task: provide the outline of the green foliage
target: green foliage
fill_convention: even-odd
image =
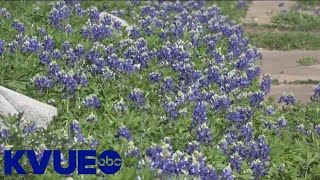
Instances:
[[[304,57],[300,58],[298,61],[297,59],[297,63],[298,63],[303,66],[308,66],[315,65],[320,63],[319,59],[318,59],[315,57]]]
[[[247,35],[253,45],[258,47],[263,48],[274,50],[276,49],[279,50],[305,49],[306,50],[316,50],[320,49],[320,37],[319,35],[315,33],[295,32],[269,32],[257,33],[251,32],[253,33],[247,33]]]
[[[320,17],[315,16],[291,10],[292,11],[287,12],[283,12],[273,17],[272,18],[272,23],[283,26],[297,26],[301,28],[303,27],[305,29],[309,31],[312,30],[320,30]]]

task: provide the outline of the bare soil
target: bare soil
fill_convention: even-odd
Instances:
[[[261,69],[261,74],[269,73],[273,79],[277,79],[279,83],[289,82],[293,82],[297,80],[304,81],[311,80],[315,80],[320,81],[320,65],[303,66],[297,63],[297,60],[302,57],[320,57],[320,51],[293,50],[289,51],[278,51],[262,50],[263,57]],[[278,85],[272,85],[271,91],[270,95],[277,98],[283,94],[283,92],[292,93],[296,96],[297,100],[303,103],[310,101],[310,97],[313,93],[313,90],[316,86],[316,84],[308,84],[310,85],[302,84],[282,84]]]

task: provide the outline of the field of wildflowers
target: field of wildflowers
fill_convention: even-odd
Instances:
[[[37,157],[41,157],[44,149],[60,149],[65,152],[70,149],[96,149],[100,151],[112,149],[120,153],[124,162],[120,171],[113,175],[106,175],[100,172],[96,175],[76,175],[62,176],[55,173],[50,165],[44,175],[3,176],[3,166],[0,166],[1,178],[10,179],[63,179],[72,177],[76,179],[224,179],[320,179],[320,121],[318,97],[320,97],[320,85],[315,89],[312,103],[305,105],[296,104],[294,96],[290,94],[281,96],[277,101],[265,98],[270,91],[272,80],[267,74],[259,81],[261,53],[250,44],[250,40],[245,36],[243,26],[225,16],[221,8],[205,1],[157,2],[133,1],[114,3],[93,2],[96,7],[88,2],[66,1],[54,2],[38,1],[33,4],[19,5],[22,9],[18,9],[7,2],[1,2],[0,17],[0,85],[10,88],[39,100],[53,105],[58,108],[59,115],[47,129],[39,129],[33,122],[20,129],[20,117],[2,118],[9,128],[0,131],[0,152],[6,149],[37,149]],[[133,28],[128,30],[108,15],[99,16],[103,10],[126,20]],[[233,4],[234,10],[246,5],[243,1]],[[25,158],[22,163],[26,170],[31,171]],[[68,157],[62,155],[62,163],[67,162]],[[241,16],[241,11],[230,18]]]

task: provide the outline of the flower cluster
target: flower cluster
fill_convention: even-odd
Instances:
[[[101,104],[98,98],[95,94],[92,94],[90,95],[84,98],[86,99],[83,100],[83,104],[87,107],[99,108],[101,105]]]
[[[161,144],[155,144],[148,148],[146,152],[147,157],[146,161],[151,165],[151,170],[156,172],[157,176],[160,178],[176,177],[174,176],[180,175],[191,176],[192,178],[209,179],[219,179],[219,178],[214,167],[206,162],[206,158],[197,150],[188,148],[188,153],[183,152],[179,151],[174,151],[171,145],[163,140]]]
[[[119,128],[117,133],[116,138],[118,138],[122,137],[130,141],[131,139],[132,141],[132,137],[130,132],[129,129],[123,126]]]
[[[133,103],[133,105],[135,105],[139,107],[144,105],[145,101],[145,96],[144,92],[140,89],[138,88],[136,88],[132,90],[128,96],[128,100],[129,98]]]
[[[81,126],[78,120],[73,120],[71,124],[70,125],[70,137],[72,138],[71,140],[71,144],[79,143],[80,144],[85,144],[89,145],[93,149],[97,147],[98,143],[98,142],[94,137],[90,136],[87,138],[86,139],[83,135]]]
[[[33,77],[34,78],[30,80],[36,85],[34,86],[37,86],[40,90],[41,92],[46,89],[50,87],[52,87],[53,84],[52,81],[45,76],[42,76],[38,74],[37,75]]]
[[[296,100],[293,94],[292,93],[288,94],[288,95],[284,93],[283,95],[279,97],[278,102],[279,103],[284,103],[286,105],[294,105],[296,102]]]

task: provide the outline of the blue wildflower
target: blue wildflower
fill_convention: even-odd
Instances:
[[[48,88],[52,87],[53,86],[53,82],[45,76],[42,76],[38,74],[31,79],[31,80],[35,85],[36,86],[40,89],[41,92]]]
[[[145,102],[145,97],[144,93],[141,89],[137,88],[136,88],[132,90],[128,96],[128,97],[135,105],[142,106]]]
[[[5,53],[5,46],[4,48],[5,44],[4,41],[0,40],[0,54],[2,57]]]
[[[296,99],[293,94],[287,94],[289,95],[283,94],[285,95],[280,96],[278,100],[278,103],[282,103],[282,102],[286,104],[284,105],[294,105],[296,103]]]
[[[91,107],[98,108],[102,105],[101,104],[98,98],[95,94],[92,94],[86,97],[85,98],[83,101],[83,104],[87,107]]]
[[[117,133],[116,138],[120,138],[121,137],[125,138],[130,141],[131,139],[132,141],[132,137],[130,132],[129,129],[123,126],[119,128]]]

